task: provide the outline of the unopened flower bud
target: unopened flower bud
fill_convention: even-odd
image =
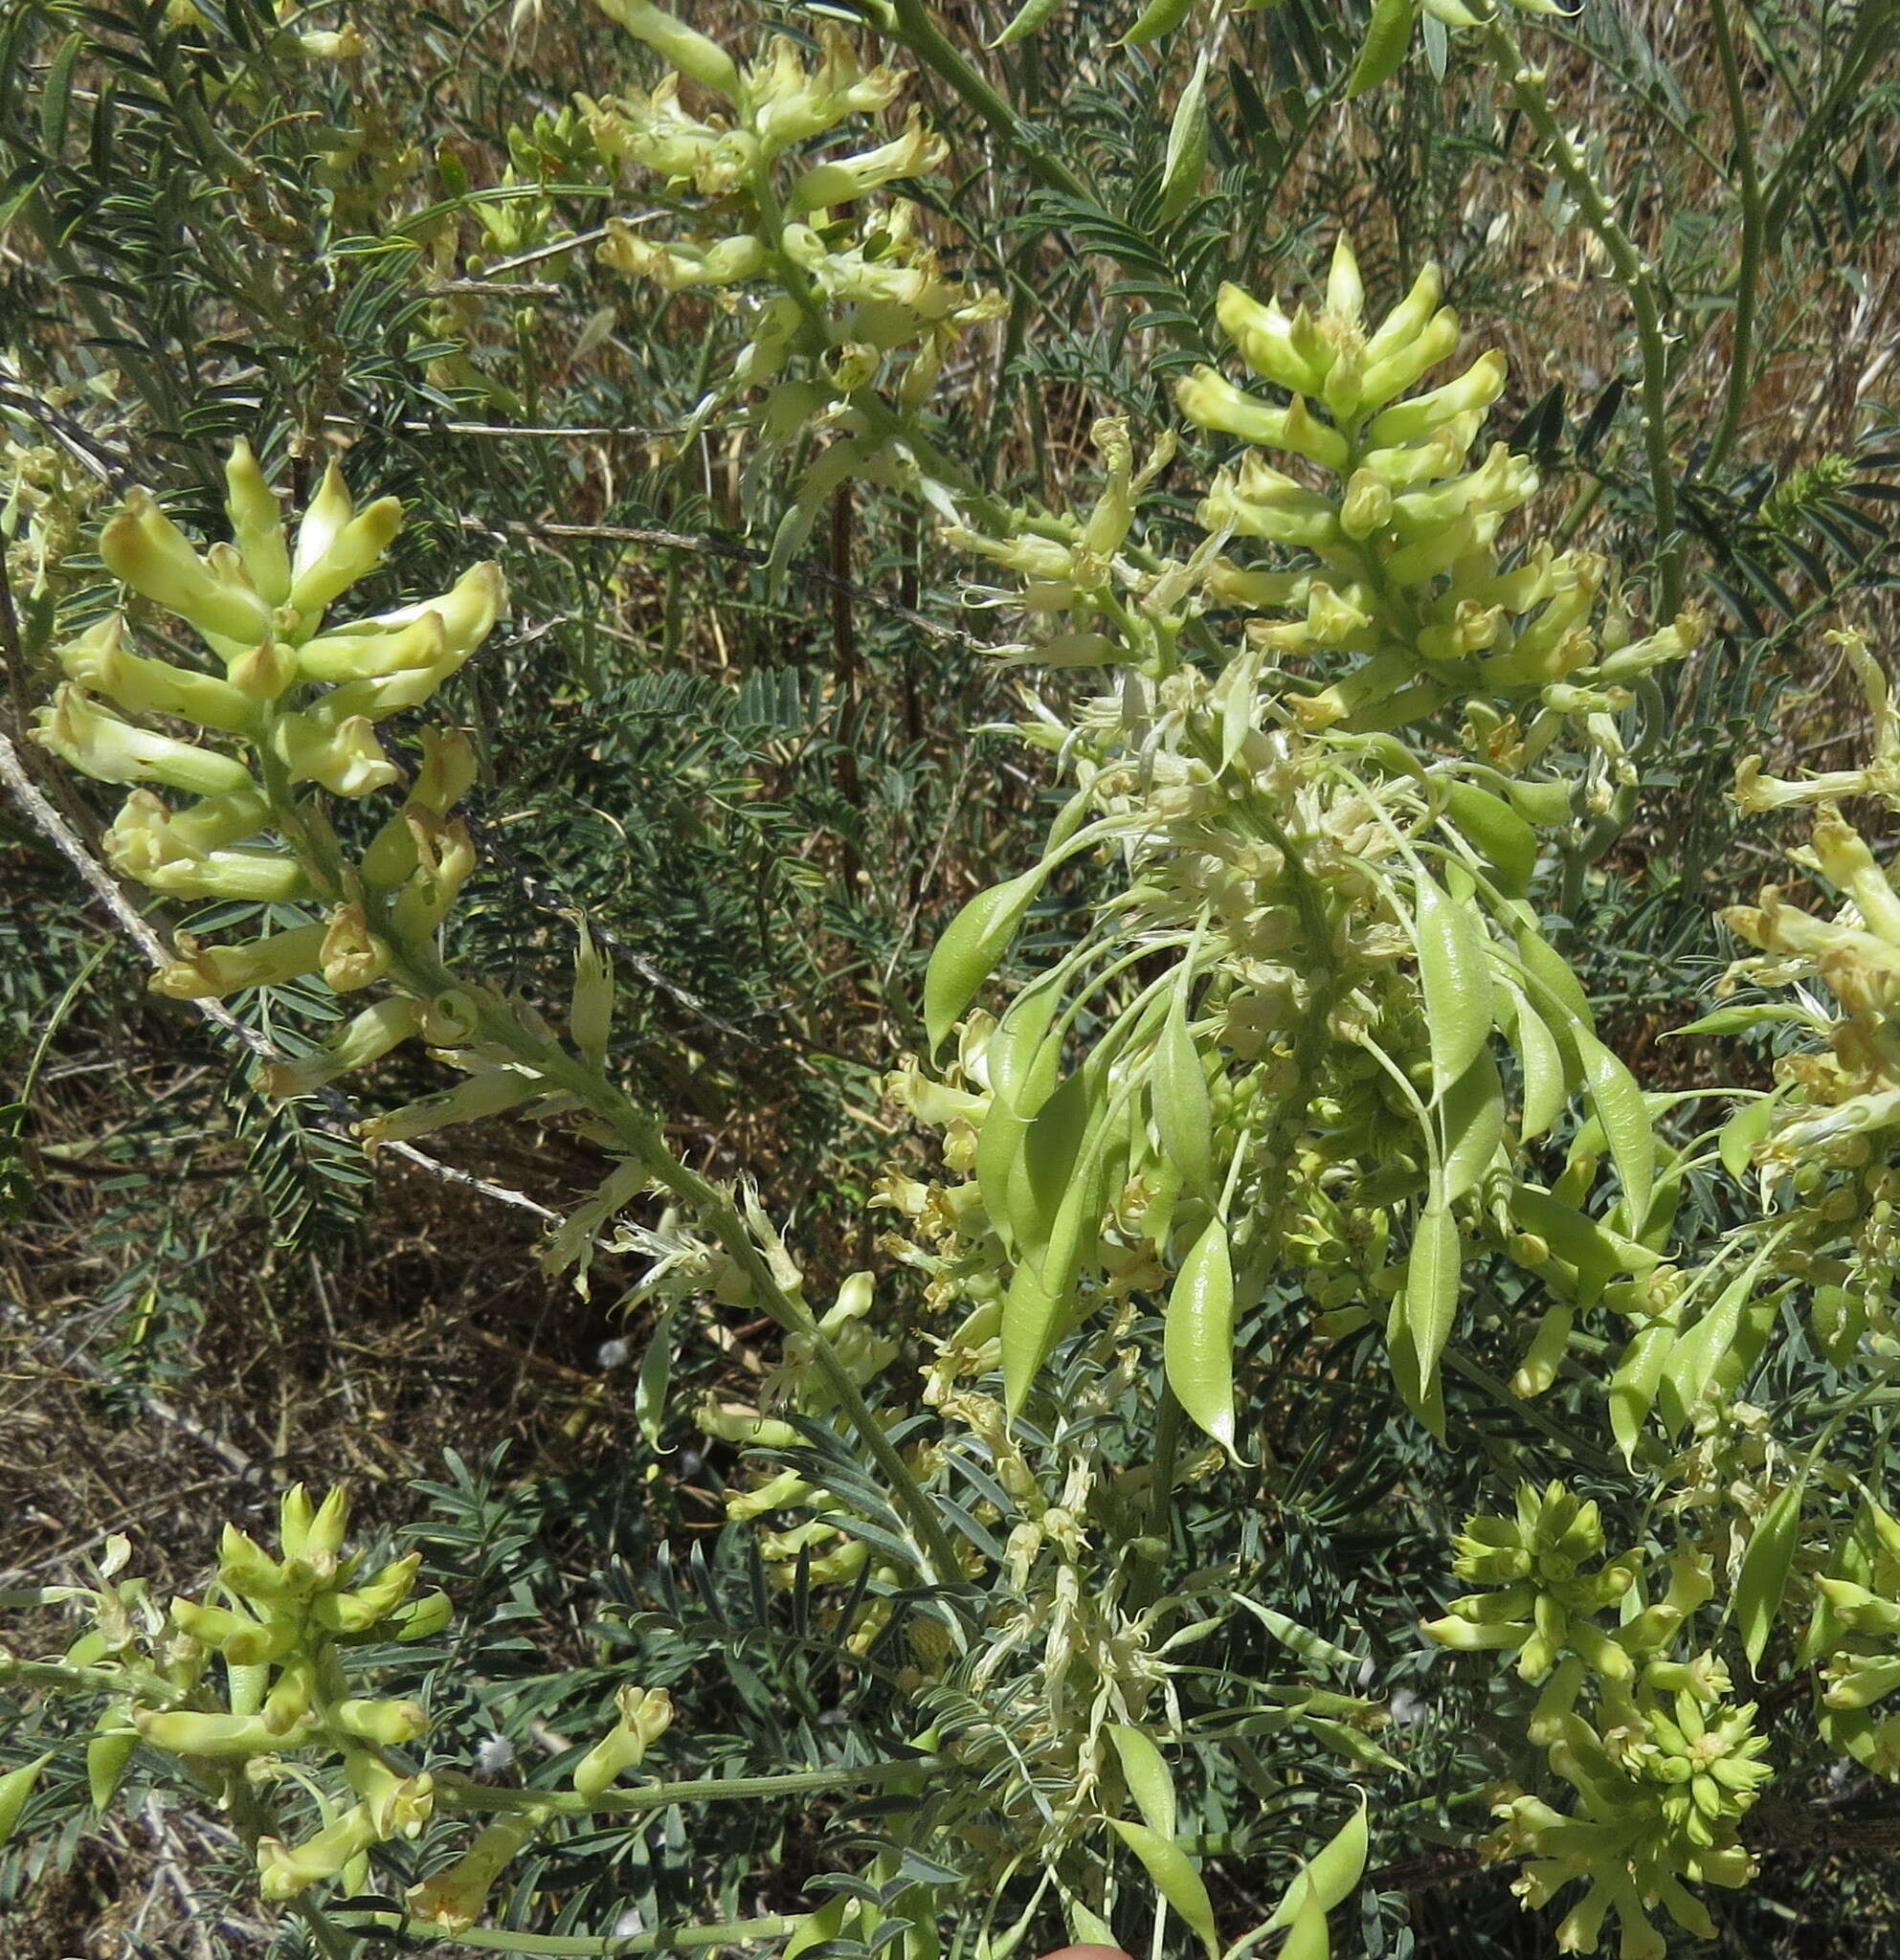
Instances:
[[[269,486],[248,442],[240,437],[234,444],[226,462],[227,510],[234,540],[242,555],[251,582],[265,604],[273,608],[286,604],[290,595],[290,566],[282,526],[280,502]]]
[[[1389,523],[1393,508],[1393,498],[1389,487],[1372,472],[1362,469],[1355,472],[1350,481],[1340,514],[1340,526],[1347,536],[1358,542]]]
[[[155,782],[205,796],[234,793],[251,787],[250,770],[238,760],[139,727],[113,716],[70,682],[61,685],[49,705],[37,710],[32,738],[95,780],[123,783]]]
[[[210,635],[249,646],[270,635],[273,612],[257,590],[231,581],[218,579],[146,491],[135,489],[127,494],[124,509],[103,528],[99,548],[108,569],[122,582]]]
[[[237,946],[204,947],[187,932],[175,935],[176,959],[156,970],[148,982],[151,991],[173,999],[220,999],[246,988],[281,985],[315,970],[322,962],[326,927],[315,925],[292,929]]]
[[[421,1011],[417,1003],[404,996],[390,996],[358,1013],[327,1045],[314,1054],[288,1062],[266,1064],[258,1075],[266,1093],[280,1100],[312,1093],[339,1076],[371,1064],[420,1030]]]

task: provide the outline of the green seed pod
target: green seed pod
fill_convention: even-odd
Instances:
[[[101,1718],[101,1727],[87,1744],[86,1762],[89,1794],[96,1813],[102,1813],[111,1803],[140,1739],[137,1729],[129,1726],[129,1707],[120,1704]]]
[[[1211,1956],[1218,1956],[1220,1947],[1211,1903],[1206,1886],[1187,1856],[1174,1844],[1147,1826],[1117,1819],[1108,1819],[1111,1827],[1135,1854],[1156,1890],[1202,1942]]]
[[[1363,1795],[1357,1808],[1346,1823],[1306,1865],[1264,1926],[1266,1932],[1296,1924],[1308,1899],[1322,1916],[1344,1903],[1361,1881],[1370,1848],[1367,1807]]]
[[[1217,1216],[1208,1223],[1185,1258],[1170,1293],[1164,1324],[1164,1365],[1168,1383],[1190,1417],[1232,1456],[1235,1449],[1235,1415],[1233,1395],[1234,1281],[1226,1223]]]
[[[19,1766],[0,1776],[0,1846],[4,1846],[11,1838],[17,1827],[22,1813],[33,1793],[41,1772],[52,1759],[53,1751],[49,1750],[36,1758]]]
[[[1151,0],[1123,38],[1121,45],[1141,46],[1160,38],[1174,32],[1186,19],[1194,5],[1194,0]]]
[[[1110,1724],[1106,1728],[1126,1783],[1147,1826],[1164,1839],[1173,1839],[1176,1831],[1176,1799],[1171,1772],[1158,1748],[1145,1731],[1125,1726]]]
[[[1419,10],[1419,0],[1375,0],[1366,37],[1346,87],[1349,100],[1381,85],[1398,70],[1410,48]]]

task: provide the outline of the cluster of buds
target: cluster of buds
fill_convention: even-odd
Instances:
[[[734,388],[767,390],[759,423],[779,441],[815,428],[833,437],[807,487],[814,497],[850,476],[905,476],[910,467],[892,424],[927,402],[949,353],[966,330],[1007,310],[1000,297],[948,278],[922,234],[915,206],[866,201],[896,182],[927,176],[943,163],[946,145],[915,114],[899,136],[846,153],[814,154],[848,122],[888,109],[906,78],[886,66],[864,67],[839,28],[820,26],[815,48],[779,34],[751,65],[644,0],[602,0],[603,8],[673,67],[650,92],[582,104],[599,152],[694,194],[682,212],[702,220],[699,233],[659,237],[615,218],[598,255],[605,265],[670,292],[694,290],[746,312],[751,333],[731,372]],[[681,100],[686,88],[709,106],[701,116]]]
[[[800,1521],[762,1530],[756,1542],[775,1584],[790,1588],[800,1575],[818,1585],[852,1584],[867,1570],[880,1594],[901,1588],[908,1576],[900,1564],[873,1554],[868,1542],[837,1518],[855,1509],[852,1500],[828,1488],[811,1464],[798,1468],[759,1467],[749,1480],[726,1490],[727,1517],[747,1525],[794,1510],[810,1513]],[[787,1415],[823,1419],[836,1414],[834,1394],[814,1364],[811,1336],[788,1335],[779,1362],[764,1379],[757,1406],[707,1398],[695,1410],[695,1423],[708,1437],[766,1456],[805,1446],[807,1438]],[[862,1389],[886,1370],[901,1351],[900,1344],[873,1325],[874,1274],[862,1270],[845,1278],[832,1305],[816,1318],[816,1331],[857,1386]],[[856,1615],[842,1636],[848,1650],[863,1654],[881,1635],[890,1616],[889,1601],[881,1597]],[[912,1470],[928,1480],[927,1452],[913,1445],[909,1455]],[[905,1413],[900,1406],[884,1419],[895,1422]],[[782,1253],[782,1243],[773,1233],[769,1241]]]
[[[497,1816],[484,1827],[451,1865],[410,1887],[404,1902],[413,1920],[429,1923],[446,1936],[465,1932],[479,1922],[493,1889],[516,1856],[544,1829],[554,1813],[552,1806],[529,1800],[517,1810]],[[577,1763],[570,1778],[575,1793],[590,1801],[608,1793],[619,1778],[641,1764],[650,1747],[671,1726],[675,1711],[667,1693],[630,1684],[615,1691],[616,1720],[613,1729]]]
[[[1581,1502],[1558,1481],[1540,1491],[1529,1482],[1519,1485],[1514,1517],[1482,1515],[1471,1518],[1456,1543],[1455,1572],[1496,1589],[1453,1600],[1442,1617],[1423,1623],[1429,1637],[1450,1649],[1516,1652],[1519,1677],[1533,1683],[1549,1677],[1563,1654],[1573,1655],[1605,1681],[1627,1682],[1636,1675],[1639,1657],[1665,1647],[1695,1601],[1675,1597],[1641,1613],[1611,1634],[1597,1624],[1597,1616],[1620,1603],[1639,1579],[1643,1554],[1634,1549],[1608,1560],[1599,1508],[1594,1501]]]
[[[1700,622],[1686,614],[1637,639],[1619,610],[1598,625],[1609,567],[1599,556],[1538,545],[1507,571],[1500,544],[1507,519],[1533,497],[1539,481],[1531,463],[1495,442],[1474,468],[1470,458],[1489,407],[1504,390],[1507,364],[1495,349],[1481,354],[1456,377],[1421,394],[1410,390],[1459,348],[1462,331],[1431,264],[1376,328],[1364,320],[1364,291],[1349,239],[1336,243],[1323,306],[1290,315],[1228,284],[1220,292],[1217,317],[1250,372],[1286,393],[1283,406],[1199,367],[1177,384],[1177,405],[1190,421],[1250,444],[1241,463],[1222,470],[1199,508],[1199,523],[1218,538],[1247,537],[1308,557],[1311,568],[1282,570],[1219,562],[1207,577],[1210,594],[1248,615],[1248,635],[1276,657],[1302,656],[1323,670],[1351,660],[1351,671],[1289,703],[1304,724],[1357,732],[1394,729],[1450,706],[1464,706],[1473,746],[1513,772],[1534,762],[1568,725],[1579,730],[1610,774],[1627,775],[1617,721],[1637,680],[1693,648]],[[1267,449],[1295,459],[1289,473],[1266,460]]]
[[[133,652],[125,614],[114,613],[56,650],[67,679],[38,717],[34,739],[87,776],[133,787],[101,841],[115,869],[167,896],[247,901],[321,915],[239,945],[205,946],[184,931],[151,986],[173,998],[212,998],[314,975],[340,996],[389,986],[311,1056],[264,1070],[264,1086],[279,1097],[310,1093],[419,1036],[469,1080],[365,1125],[370,1141],[392,1140],[537,1102],[544,1113],[570,1105],[537,1067],[481,1032],[521,1015],[477,984],[452,983],[436,951],[439,931],[477,861],[471,832],[455,812],[478,774],[474,747],[459,731],[423,728],[421,765],[408,781],[379,740],[378,724],[427,702],[482,644],[505,602],[500,568],[480,563],[439,597],[326,625],[332,604],[378,567],[403,517],[392,497],[357,508],[334,462],[288,539],[280,506],[247,444],[238,442],[226,469],[233,539],[200,553],[147,495],[136,491],[101,535],[101,556],[124,585],[196,633],[215,666],[190,663],[176,637],[165,636],[166,659]],[[613,975],[583,931],[571,1007],[575,1043],[597,1061],[613,1003]],[[347,855],[317,791],[351,800],[399,786],[402,800],[355,858]],[[190,740],[152,722],[189,726]]]
[[[1088,512],[1024,519],[1014,531],[995,532],[956,520],[940,530],[946,545],[981,557],[1016,575],[1018,584],[1007,590],[968,589],[966,603],[987,606],[1013,604],[1021,609],[1029,628],[1022,642],[1010,648],[1012,656],[1046,667],[1076,668],[1128,662],[1139,654],[1121,623],[1120,594],[1133,591],[1147,613],[1162,618],[1188,599],[1199,566],[1170,568],[1159,576],[1121,553],[1130,535],[1141,495],[1174,459],[1177,445],[1173,433],[1165,433],[1137,471],[1127,422],[1117,416],[1096,420],[1090,433],[1103,468],[1103,484]]]
[[[1814,1606],[1802,1649],[1803,1659],[1821,1662],[1826,1686],[1822,1698],[1820,1727],[1824,1741],[1872,1772],[1889,1778],[1900,1777],[1900,1711],[1880,1707],[1900,1686],[1900,1522],[1871,1497],[1864,1495],[1854,1526],[1833,1555],[1828,1571],[1817,1579]]]
[[[106,1805],[140,1743],[179,1758],[208,1788],[262,1791],[280,1780],[312,1781],[306,1759],[318,1756],[340,1773],[343,1796],[323,1795],[323,1827],[295,1845],[267,1831],[256,1842],[260,1890],[268,1900],[286,1901],[314,1883],[340,1879],[349,1890],[365,1887],[369,1852],[380,1842],[417,1837],[435,1809],[435,1781],[391,1754],[421,1739],[428,1721],[418,1702],[362,1695],[347,1679],[342,1656],[353,1646],[431,1639],[449,1624],[452,1605],[444,1592],[413,1593],[421,1555],[412,1553],[367,1573],[361,1557],[344,1551],[349,1507],[341,1488],[315,1504],[301,1484],[281,1498],[277,1557],[234,1526],[224,1529],[215,1581],[204,1600],[178,1598],[160,1608],[140,1580],[114,1583],[130,1553],[123,1540],[114,1542],[95,1589],[58,1589],[47,1595],[85,1601],[94,1625],[62,1658],[76,1689],[112,1689],[86,1755],[94,1801]]]
[[[1491,1855],[1524,1860],[1513,1889],[1529,1905],[1541,1906],[1567,1885],[1581,1881],[1588,1888],[1556,1928],[1559,1952],[1594,1952],[1605,1922],[1615,1916],[1623,1960],[1664,1960],[1668,1940],[1649,1916],[1660,1909],[1693,1938],[1713,1939],[1717,1929],[1690,1884],[1742,1887],[1755,1875],[1755,1861],[1739,1838],[1738,1825],[1774,1772],[1763,1757],[1768,1743],[1753,1730],[1754,1704],[1731,1705],[1727,1673],[1707,1654],[1688,1662],[1653,1662],[1634,1683],[1603,1680],[1587,1713],[1580,1708],[1586,1675],[1582,1660],[1567,1659],[1554,1672],[1531,1720],[1531,1740],[1546,1748],[1552,1771],[1576,1792],[1576,1810],[1568,1815],[1534,1795],[1517,1795],[1497,1806],[1502,1826],[1486,1843]]]
[[[32,426],[0,414],[0,550],[5,550],[8,580],[17,602],[30,606],[47,600],[63,582],[62,568],[78,546],[86,514],[102,491],[98,479],[78,466],[66,450],[43,440]]]
[[[1720,918],[1755,952],[1731,966],[1722,989],[1798,987],[1795,1005],[1769,1000],[1722,1008],[1704,1025],[1736,1028],[1758,1022],[1792,1022],[1810,1038],[1783,1050],[1774,1061],[1777,1094],[1735,1117],[1732,1169],[1753,1158],[1764,1191],[1779,1178],[1792,1182],[1796,1227],[1777,1258],[1782,1269],[1811,1283],[1816,1331],[1831,1355],[1844,1360],[1869,1335],[1882,1354],[1896,1353],[1891,1281],[1900,1249],[1900,1046],[1894,1015],[1900,1001],[1900,895],[1866,835],[1842,813],[1840,798],[1862,797],[1900,811],[1900,722],[1886,677],[1859,632],[1830,634],[1861,684],[1871,726],[1871,759],[1864,766],[1788,781],[1762,774],[1758,758],[1748,758],[1738,770],[1734,798],[1748,814],[1805,807],[1813,812],[1808,843],[1788,853],[1799,875],[1832,889],[1838,900],[1831,915],[1792,903],[1778,883],[1763,887],[1754,905],[1730,906]]]

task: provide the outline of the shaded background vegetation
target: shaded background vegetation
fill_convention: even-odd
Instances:
[[[360,35],[355,59],[308,59],[268,8],[7,0],[0,7],[0,421],[10,479],[88,498],[145,481],[212,523],[215,459],[242,433],[302,483],[326,454],[411,506],[387,589],[432,590],[476,554],[502,559],[514,595],[507,633],[456,681],[449,713],[478,732],[484,868],[458,920],[471,953],[533,997],[561,997],[574,906],[620,949],[627,996],[619,1065],[697,1162],[764,1179],[806,1242],[857,1264],[877,1229],[865,1203],[899,1137],[878,1080],[914,1035],[916,982],[936,924],[1006,863],[1043,790],[971,730],[1017,711],[1009,672],[980,655],[989,625],[906,511],[846,492],[782,582],[761,568],[785,500],[779,476],[691,410],[744,334],[702,301],[636,295],[591,264],[587,238],[623,202],[567,106],[642,74],[640,53],[592,11],[541,6],[318,8],[297,23]],[[704,1760],[799,1750],[814,1723],[867,1718],[877,1686],[754,1623],[740,1546],[723,1539],[722,1460],[674,1423],[687,1474],[659,1481],[632,1403],[646,1324],[605,1259],[586,1299],[536,1272],[537,1205],[560,1207],[598,1174],[573,1142],[518,1126],[460,1134],[438,1154],[480,1186],[356,1151],[344,1109],[263,1104],[229,1037],[144,991],[145,968],[32,828],[0,811],[0,1084],[31,1082],[0,1252],[0,1568],[41,1583],[132,1524],[149,1570],[189,1583],[216,1526],[292,1477],[352,1476],[371,1519],[420,1529],[477,1628],[436,1684],[450,1734],[547,1748],[631,1640],[650,1680],[673,1679]],[[1900,321],[1900,12],[1803,0],[1733,9],[1757,153],[1781,163],[1762,266],[1755,381],[1725,430],[1742,204],[1730,105],[1702,7],[1592,1],[1544,33],[1553,92],[1655,265],[1675,343],[1670,444],[1705,648],[1666,682],[1665,786],[1576,892],[1573,947],[1624,1053],[1654,1077],[1696,1058],[1664,1043],[1726,958],[1710,915],[1762,874],[1722,794],[1742,752],[1811,765],[1858,737],[1817,630],[1843,611],[1892,647]],[[945,256],[1011,294],[1013,310],[942,390],[950,438],[984,478],[1059,492],[1104,411],[1162,423],[1170,370],[1206,353],[1218,281],[1287,290],[1347,225],[1379,301],[1436,255],[1468,326],[1512,354],[1500,424],[1545,470],[1544,513],[1640,574],[1655,536],[1624,297],[1488,75],[1463,58],[1343,105],[1362,16],[1348,0],[1294,0],[1238,21],[1216,77],[1207,194],[1161,226],[1161,157],[1184,53],[1109,49],[1133,7],[1072,5],[1034,41],[980,56],[1091,194],[1025,189],[1024,165],[928,78],[920,89],[956,145],[957,193],[935,217]],[[1564,1446],[1464,1383],[1463,1471],[1394,1443],[1384,1382],[1331,1379],[1299,1433],[1275,1437],[1248,1507],[1289,1609],[1407,1645],[1393,1603],[1483,1472]],[[294,1951],[215,1893],[233,1846],[154,1812],[81,1849],[78,1827],[0,1867],[0,1941],[18,1955]],[[645,1869],[564,1844],[565,1926],[597,1926],[604,1902],[755,1905],[794,1901],[819,1830],[719,1813],[719,1840],[654,1838]],[[1865,1859],[1780,1860],[1730,1913],[1736,1952],[1826,1953],[1892,1927],[1892,1885]],[[1446,1888],[1440,1870],[1398,1873],[1371,1950],[1528,1954],[1545,1938],[1492,1878]],[[1450,1665],[1391,1745],[1472,1778]],[[10,716],[39,698],[31,566],[14,554]],[[680,1393],[757,1369],[761,1327],[737,1319],[687,1363]],[[315,1032],[316,999],[289,988],[237,1003],[248,1023],[293,1039]],[[961,46],[992,39],[1004,10],[962,0],[939,11]],[[1216,1790],[1202,1822],[1213,1849],[1251,1799]],[[1241,1857],[1218,1869],[1241,1902],[1271,1891]],[[81,536],[62,570],[70,590],[104,581]],[[1203,470],[1191,446],[1174,473],[1183,516]],[[659,1554],[701,1581],[654,1591]],[[807,30],[825,9],[760,10]],[[83,835],[100,817],[54,787]]]

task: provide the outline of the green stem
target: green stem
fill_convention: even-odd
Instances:
[[[1176,1394],[1164,1379],[1157,1413],[1145,1536],[1153,1543],[1143,1554],[1129,1588],[1129,1611],[1132,1615],[1151,1604],[1157,1595],[1172,1538],[1173,1494],[1183,1427],[1183,1411]]]
[[[1785,225],[1791,206],[1807,184],[1810,153],[1825,139],[1843,106],[1859,90],[1870,67],[1890,48],[1900,7],[1900,0],[1869,1],[1862,7],[1834,81],[1777,164],[1767,198],[1764,223],[1769,234],[1778,235]]]
[[[1531,1402],[1516,1395],[1500,1377],[1454,1348],[1447,1348],[1442,1357],[1442,1365],[1484,1392],[1493,1404],[1543,1433],[1547,1437],[1600,1475],[1615,1476],[1621,1473],[1621,1464]]]
[[[1712,474],[1732,450],[1753,380],[1753,349],[1761,262],[1766,230],[1766,212],[1743,85],[1726,0],[1710,0],[1711,23],[1731,116],[1742,216],[1741,254],[1736,273],[1734,317],[1727,390],[1721,417],[1703,466]]]
[[[564,1815],[639,1814],[679,1804],[730,1800],[764,1800],[881,1784],[942,1767],[940,1757],[922,1755],[911,1758],[755,1776],[671,1781],[627,1789],[608,1789],[590,1798],[576,1793],[483,1787],[456,1777],[437,1778],[436,1802],[443,1808],[475,1813],[504,1812],[534,1808]]]
[[[934,23],[922,0],[890,0],[889,27],[919,60],[938,75],[995,131],[1020,153],[1039,184],[1083,202],[1095,202],[1084,181],[1030,135],[1009,102],[977,72]]]
[[[805,1345],[828,1391],[883,1475],[897,1505],[906,1513],[936,1580],[950,1586],[964,1582],[955,1548],[939,1516],[805,1303],[781,1285],[729,1192],[683,1163],[667,1146],[659,1123],[604,1077],[569,1055],[554,1042],[531,1033],[499,996],[485,992],[476,995],[481,1036],[526,1062],[550,1086],[571,1095],[608,1125],[630,1156],[688,1208],[750,1281],[755,1302],[787,1335]],[[420,1000],[466,989],[431,949],[409,947],[398,950],[391,969],[402,985]]]
[[[790,1934],[798,1923],[794,1919],[777,1915],[708,1926],[679,1927],[619,1937],[543,1935],[480,1927],[454,1935],[450,1945],[484,1951],[542,1956],[636,1955],[661,1952],[696,1950],[731,1944],[778,1940]]]
[[[1546,146],[1553,165],[1607,254],[1618,279],[1628,295],[1637,326],[1643,368],[1642,392],[1643,434],[1656,521],[1658,590],[1655,612],[1658,621],[1672,620],[1681,610],[1684,588],[1683,546],[1678,535],[1677,496],[1667,431],[1667,353],[1652,268],[1639,251],[1560,122],[1545,91],[1545,75],[1527,65],[1514,33],[1500,11],[1483,29],[1491,56],[1518,105]]]

